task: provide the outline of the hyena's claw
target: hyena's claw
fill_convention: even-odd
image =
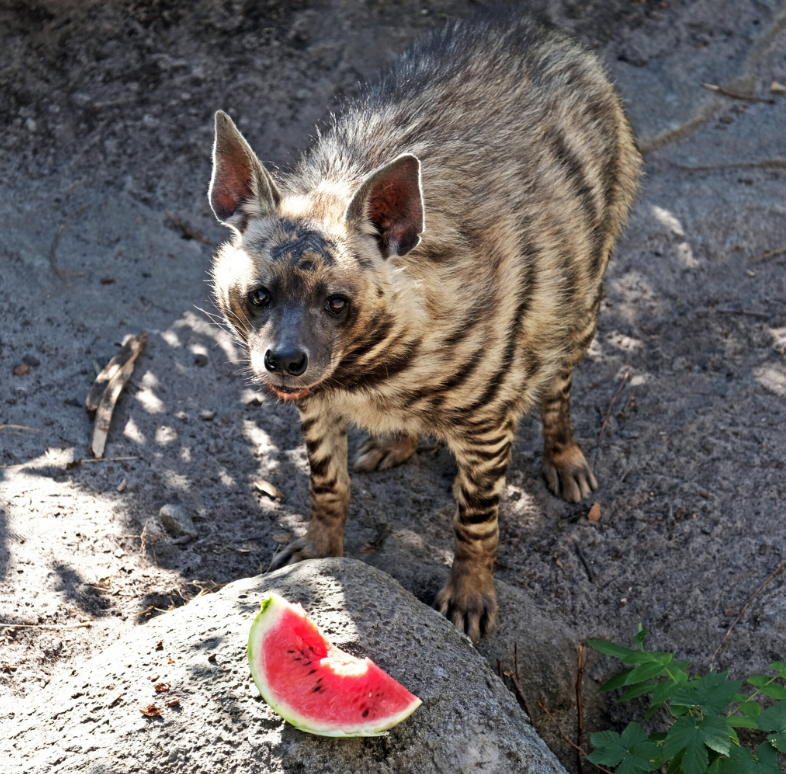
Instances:
[[[365,440],[358,452],[353,467],[355,472],[364,473],[376,470],[386,470],[401,464],[410,458],[416,451],[419,441],[418,436],[403,435],[396,437],[370,437]]]
[[[295,564],[301,561],[312,558],[317,558],[324,555],[313,548],[309,543],[306,537],[302,537],[295,540],[290,543],[279,553],[275,555],[269,567],[268,572],[273,571],[289,565]]]
[[[571,503],[577,503],[581,500],[589,497],[598,486],[597,481],[584,456],[578,446],[575,445],[557,454],[548,455],[544,458],[543,469],[543,475],[549,489],[556,495]]]
[[[493,576],[489,573],[484,573],[480,576],[461,567],[455,573],[457,561],[446,586],[437,595],[434,606],[439,612],[451,621],[458,630],[466,634],[474,644],[482,637],[490,633],[495,628],[497,609],[496,597],[493,584]]]

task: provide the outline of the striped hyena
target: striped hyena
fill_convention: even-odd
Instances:
[[[569,403],[572,372],[594,338],[604,271],[637,189],[641,160],[619,99],[597,59],[564,34],[522,21],[451,25],[405,55],[391,71],[334,119],[293,171],[273,179],[225,113],[217,113],[210,201],[217,218],[234,230],[233,240],[218,250],[213,271],[216,302],[248,352],[253,375],[277,397],[297,402],[311,465],[311,517],[306,537],[293,541],[274,561],[274,568],[310,557],[341,556],[349,492],[346,421],[370,431],[353,465],[356,472],[384,469],[404,462],[414,453],[422,432],[445,440],[456,459],[455,560],[435,606],[474,641],[495,624],[496,604],[492,571],[498,540],[497,512],[518,421],[523,413],[539,405],[544,429],[544,477],[551,491],[574,503],[587,496],[598,484],[574,438]]]

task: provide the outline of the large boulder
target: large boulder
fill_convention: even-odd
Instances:
[[[198,599],[139,628],[65,678],[53,680],[43,692],[19,708],[0,736],[0,758],[6,761],[3,770],[28,774],[79,772],[102,774],[189,772],[301,772],[333,774],[477,772],[564,774],[564,770],[535,732],[517,702],[464,635],[385,574],[356,560],[329,559],[306,562],[266,575],[232,583],[219,592]],[[333,739],[308,735],[285,723],[262,702],[248,672],[246,649],[248,632],[262,595],[271,590],[301,604],[333,642],[352,653],[368,656],[422,699],[424,705],[383,739]],[[140,710],[151,703],[162,709],[160,716],[146,717]],[[172,684],[168,692],[156,693],[155,684]],[[166,708],[164,701],[178,697],[179,705]]]
[[[487,661],[492,670],[501,672],[509,689],[518,695],[512,676],[518,663],[518,683],[523,693],[518,703],[525,709],[538,733],[569,772],[579,772],[577,753],[562,735],[575,740],[578,736],[578,720],[577,701],[578,654],[581,637],[562,618],[547,614],[537,606],[531,596],[497,579],[495,583],[499,608],[496,630],[478,643],[477,650]],[[367,555],[364,561],[391,575],[405,588],[426,604],[430,604],[448,578],[448,568],[422,557],[412,557],[392,541],[385,545],[385,551]],[[597,652],[584,647],[582,711],[585,730],[597,730],[607,725],[604,695],[599,693],[588,677],[591,668],[597,661]],[[586,732],[581,742],[589,748]]]

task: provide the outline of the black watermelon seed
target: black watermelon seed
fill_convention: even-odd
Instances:
[[[369,711],[367,708],[362,714],[363,717],[367,717],[369,713]]]

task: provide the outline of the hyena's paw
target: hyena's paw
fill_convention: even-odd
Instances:
[[[543,470],[543,476],[550,490],[556,495],[571,503],[576,503],[590,496],[591,492],[598,488],[597,481],[578,445],[574,445],[558,453],[546,453],[544,457]]]
[[[497,605],[492,573],[484,568],[478,569],[476,565],[455,560],[447,583],[437,596],[434,607],[475,643],[495,629]]]
[[[331,556],[341,556],[343,553],[343,546],[331,549],[329,546],[317,546],[307,536],[291,541],[281,552],[274,556],[268,571],[273,571],[285,566],[291,565],[307,559],[316,558],[321,558]]]
[[[419,442],[418,436],[405,435],[394,437],[368,437],[360,448],[353,465],[354,471],[360,473],[389,469],[405,462],[415,453]]]

